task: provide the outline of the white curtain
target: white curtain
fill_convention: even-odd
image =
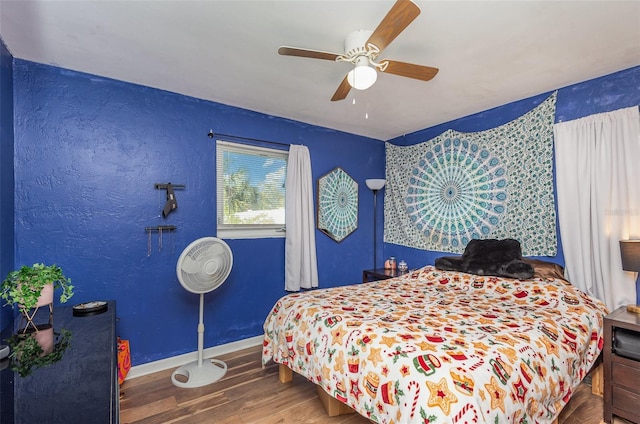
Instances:
[[[309,150],[306,146],[296,145],[291,145],[289,151],[286,184],[286,212],[285,216],[286,228],[285,257],[285,291],[298,291],[302,288],[309,288],[318,287],[318,279],[315,236],[312,176]]]
[[[622,271],[619,240],[640,237],[640,118],[637,106],[612,112],[597,114],[573,121],[556,124],[554,128],[555,138],[557,189],[559,222],[565,260],[565,272],[568,279],[579,288],[603,301],[610,311],[626,303],[636,303],[634,273]]]

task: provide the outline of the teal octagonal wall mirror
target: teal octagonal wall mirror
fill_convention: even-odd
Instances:
[[[318,179],[317,184],[317,228],[335,241],[340,242],[357,229],[358,223],[358,184],[342,169],[338,167]]]

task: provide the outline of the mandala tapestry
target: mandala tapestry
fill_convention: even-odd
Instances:
[[[556,220],[553,190],[553,131],[556,97],[556,92],[532,111],[502,126],[476,133],[465,133],[449,130],[434,139],[411,146],[398,146],[386,143],[386,187],[384,207],[384,241],[418,249],[462,253],[470,239],[513,238],[520,241],[524,256],[553,256],[557,254]]]

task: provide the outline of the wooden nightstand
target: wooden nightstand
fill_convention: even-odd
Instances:
[[[628,312],[624,305],[604,318],[604,349],[603,354],[604,376],[604,419],[605,423],[611,423],[614,415],[624,418],[635,423],[640,423],[640,361],[621,356],[615,350],[614,346],[617,329],[627,330],[640,336],[640,315]]]
[[[363,283],[371,281],[382,280],[397,277],[408,272],[409,271],[401,272],[397,269],[398,268],[394,269],[376,268],[377,269],[363,270]]]

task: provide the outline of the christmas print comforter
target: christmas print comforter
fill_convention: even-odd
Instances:
[[[600,353],[603,344],[602,327],[605,306],[562,279],[544,278],[521,280],[444,271],[428,266],[400,277],[376,282],[289,294],[275,304],[264,324],[263,365],[271,360],[287,366],[320,386],[329,394],[376,423],[550,423],[557,416]]]

